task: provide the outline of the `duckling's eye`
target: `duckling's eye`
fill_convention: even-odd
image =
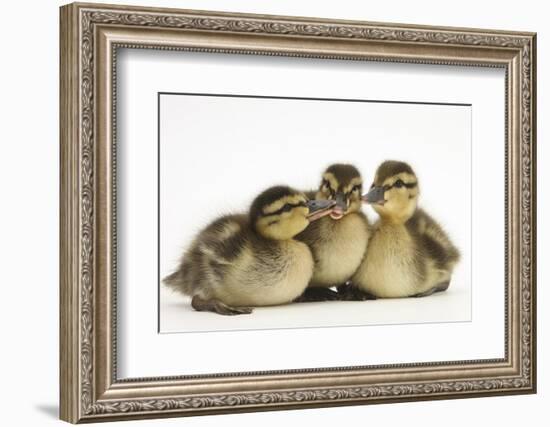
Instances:
[[[359,185],[354,185],[356,186],[352,187],[351,192],[358,191],[360,191],[361,187],[361,185],[357,184]]]
[[[288,204],[285,204],[282,209],[283,212],[290,212],[288,211],[292,210],[292,206]]]
[[[398,179],[394,184],[394,185],[396,188],[400,188],[404,186],[404,182],[400,179]]]

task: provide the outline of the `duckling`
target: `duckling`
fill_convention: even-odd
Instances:
[[[384,298],[418,296],[426,296],[436,292],[444,291],[448,288],[453,270],[460,258],[459,250],[455,247],[441,226],[423,210],[417,207],[419,192],[418,179],[410,165],[400,161],[385,161],[378,167],[371,189],[364,197],[364,201],[368,202],[381,217],[375,225],[368,250],[362,263],[352,278],[352,287],[367,295]],[[353,292],[353,288],[348,287],[347,291]]]
[[[307,245],[293,238],[312,222],[328,214],[335,202],[308,200],[304,194],[285,186],[277,186],[268,189],[255,198],[247,215],[230,215],[219,218],[200,232],[184,255],[176,271],[164,279],[165,285],[192,297],[191,306],[198,311],[210,311],[224,315],[248,314],[252,312],[252,307],[284,304],[292,301],[301,294],[307,286],[313,273],[313,257]]]
[[[311,249],[315,262],[314,272],[306,293],[297,302],[330,300],[339,299],[338,293],[329,288],[341,285],[348,281],[359,266],[362,260],[368,244],[370,233],[370,227],[366,216],[361,212],[362,202],[362,178],[357,168],[350,164],[333,164],[324,171],[318,191],[307,194],[317,200],[334,200],[336,203],[330,214],[324,217],[307,228],[295,238],[306,243]]]

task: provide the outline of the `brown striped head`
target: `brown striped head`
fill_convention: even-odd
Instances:
[[[383,219],[398,223],[404,223],[413,215],[416,209],[419,193],[418,180],[411,166],[404,162],[390,160],[382,163],[377,169],[374,180],[368,193],[363,196],[363,200],[370,204],[381,217]]]
[[[333,219],[337,220],[352,212],[358,212],[361,208],[362,180],[361,175],[356,167],[350,164],[333,164],[326,169],[322,176],[322,180],[319,188],[315,196],[317,200],[334,200],[336,203],[335,207],[330,215]]]
[[[330,213],[335,202],[329,201],[308,200],[304,193],[298,191],[286,186],[275,186],[266,190],[256,197],[251,206],[249,214],[250,221],[257,233],[266,238],[277,240],[286,240],[291,239],[302,231],[308,226],[310,222]]]

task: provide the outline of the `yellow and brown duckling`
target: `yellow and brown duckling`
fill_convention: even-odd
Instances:
[[[360,265],[367,247],[370,233],[368,220],[361,210],[362,204],[362,178],[357,168],[349,164],[333,164],[324,171],[320,186],[316,192],[311,192],[309,196],[318,200],[334,200],[336,204],[330,214],[315,222],[298,235],[297,239],[306,243],[311,249],[315,262],[313,276],[306,292],[298,301],[318,301],[340,299],[338,293],[329,289],[346,283]]]
[[[313,221],[329,214],[335,202],[310,200],[302,193],[285,186],[275,186],[261,193],[253,202],[248,215],[232,215],[219,218],[200,232],[184,255],[177,270],[163,280],[165,285],[192,297],[191,306],[198,311],[210,311],[225,315],[246,314],[252,312],[252,307],[277,305],[291,302],[304,292],[313,274],[313,257],[307,245],[293,238]]]
[[[355,292],[356,296],[384,298],[419,296],[426,296],[435,292],[444,291],[448,288],[453,269],[459,260],[460,254],[440,225],[424,211],[417,207],[419,192],[418,180],[412,168],[406,163],[398,161],[385,161],[378,168],[370,191],[364,196],[364,200],[371,205],[380,217],[374,228],[364,260],[352,278],[352,287],[338,289],[342,293]]]

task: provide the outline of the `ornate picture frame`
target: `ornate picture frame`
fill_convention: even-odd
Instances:
[[[71,423],[268,410],[516,394],[536,392],[536,37],[535,33],[361,22],[75,3],[61,7],[60,67],[61,211],[60,226],[60,418]],[[224,373],[194,376],[117,379],[116,289],[117,255],[116,216],[116,70],[117,48],[153,49],[344,60],[501,67],[506,72],[505,165],[506,206],[505,219],[505,357],[500,359],[336,367],[263,372]]]

